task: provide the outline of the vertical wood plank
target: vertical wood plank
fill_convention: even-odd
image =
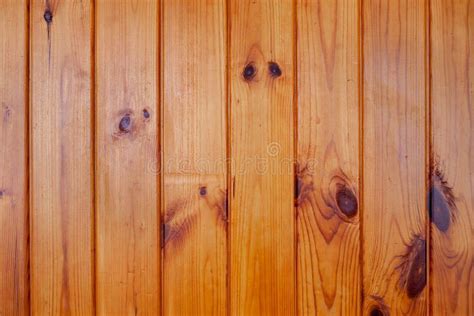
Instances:
[[[99,315],[111,315],[136,314],[157,315],[160,309],[160,285],[159,234],[159,199],[158,152],[158,77],[158,49],[159,2],[154,0],[130,1],[97,0],[96,5],[96,95],[97,109],[96,113],[97,193],[97,310]]]
[[[431,241],[431,315],[474,315],[474,237],[473,233],[474,219],[474,152],[474,102],[474,2],[466,0],[452,1],[433,0],[431,4],[431,72],[432,76],[431,89],[431,185],[430,189]]]
[[[0,46],[0,136],[2,143],[0,150],[0,236],[2,243],[0,250],[0,315],[29,315],[28,288],[28,195],[27,188],[28,170],[27,159],[28,147],[27,124],[28,120],[27,101],[27,63],[28,59],[27,42],[27,1],[6,0],[0,2],[0,37],[2,42]]]
[[[319,0],[298,0],[298,25],[298,152],[296,205],[298,209],[297,220],[298,248],[297,264],[298,278],[298,314],[303,315],[359,315],[361,301],[360,294],[359,225],[359,68],[359,12],[358,2],[354,0],[323,1]]]
[[[426,4],[424,0],[408,1],[368,0],[363,2],[364,97],[363,182],[364,186],[363,201],[363,265],[364,313],[425,315],[427,310],[426,269],[426,228],[425,119],[426,95],[425,62],[426,47],[425,34]]]
[[[224,315],[226,311],[226,271],[227,262],[226,239],[227,214],[226,153],[226,97],[225,74],[226,67],[225,34],[225,1],[217,0],[164,0],[163,7],[163,108],[164,215],[163,272],[163,306],[165,315]]]
[[[231,315],[290,315],[295,313],[295,227],[293,198],[294,188],[293,160],[294,156],[294,83],[295,13],[294,2],[289,0],[273,1],[231,0],[230,17],[230,38],[231,148],[232,158],[230,250],[230,283]]]
[[[33,315],[60,314],[82,315],[94,313],[93,298],[93,184],[91,74],[91,42],[92,10],[90,1],[75,2],[71,1],[49,1],[33,0],[31,10],[31,106],[31,250],[31,302]]]

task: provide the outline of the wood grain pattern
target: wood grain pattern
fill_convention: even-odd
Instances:
[[[97,0],[96,5],[96,107],[97,201],[97,312],[101,315],[156,315],[160,309],[159,215],[159,204],[158,145],[158,123],[159,119],[158,96],[159,79],[158,56],[158,46],[159,18],[157,1],[125,1]]]
[[[290,315],[295,313],[295,231],[293,199],[294,181],[293,163],[294,155],[294,56],[295,34],[294,25],[295,11],[294,2],[287,0],[273,1],[232,0],[230,6],[230,76],[232,178],[231,200],[230,283],[231,315]]]
[[[436,0],[431,2],[431,93],[432,97],[431,108],[431,183],[430,191],[431,238],[431,315],[474,315],[474,237],[473,233],[474,221],[474,153],[474,113],[474,2],[466,0],[454,1],[444,1]]]
[[[225,78],[226,62],[225,39],[225,1],[219,0],[208,1],[204,0],[165,0],[163,4],[163,124],[164,212],[163,288],[163,310],[165,315],[224,315],[227,309],[226,300],[227,255],[226,238],[227,215],[226,150],[226,93]]]
[[[474,154],[473,103],[474,93],[474,0],[0,0],[0,316],[15,315],[465,315],[474,314]]]
[[[297,190],[296,203],[298,210],[297,219],[298,241],[298,314],[303,315],[358,315],[360,311],[359,220],[359,95],[359,68],[358,64],[359,16],[357,1],[349,0],[328,1],[316,0],[298,0],[298,7],[298,143]]]
[[[91,19],[92,7],[89,1],[78,2],[66,1],[46,1],[34,0],[31,4],[31,36],[31,94],[30,98],[31,128],[31,167],[30,182],[31,198],[31,311],[33,315],[50,315],[57,314],[80,315],[94,313],[93,298],[93,174],[91,78]]]
[[[363,2],[364,100],[363,179],[363,266],[364,314],[380,312],[386,315],[423,315],[427,313],[426,266],[426,216],[425,131],[426,83],[426,40],[425,36],[426,2],[422,0],[410,1],[368,0]]]
[[[0,236],[2,243],[0,250],[0,315],[29,315],[28,293],[29,289],[28,266],[28,168],[27,160],[28,150],[28,115],[27,104],[28,100],[27,71],[28,52],[27,37],[27,1],[6,0],[0,2],[0,63],[0,138],[2,143],[0,147]]]

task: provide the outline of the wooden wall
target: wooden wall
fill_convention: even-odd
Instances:
[[[474,2],[468,0],[0,0],[0,238],[0,315],[9,315],[433,315],[474,315],[474,304]]]

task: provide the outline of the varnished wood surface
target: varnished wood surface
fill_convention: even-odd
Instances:
[[[230,204],[230,312],[234,315],[290,315],[295,313],[295,252],[294,235],[295,231],[293,198],[294,182],[292,160],[294,156],[294,87],[295,83],[294,68],[294,23],[295,7],[293,1],[268,1],[233,0],[230,9],[230,60],[231,154],[233,158]]]
[[[298,57],[298,120],[297,187],[296,205],[297,215],[298,313],[302,315],[339,315],[358,314],[361,301],[360,293],[359,222],[360,211],[359,190],[359,41],[359,14],[357,1],[335,1],[303,0],[298,2]]]
[[[363,2],[363,152],[363,209],[362,230],[364,314],[379,312],[392,315],[425,315],[427,311],[427,242],[426,173],[426,96],[426,49],[427,41],[425,37],[426,5],[425,0],[407,1],[381,1],[369,0]]]
[[[474,156],[472,152],[474,148],[474,54],[474,1],[441,1],[432,1],[431,12],[431,71],[432,75],[431,125],[430,204],[431,226],[431,315],[472,315],[474,311],[474,253],[473,242],[474,212]]]
[[[90,2],[74,3],[70,1],[31,1],[30,14],[30,149],[30,245],[31,311],[32,315],[56,315],[60,314],[77,315],[92,314],[94,310],[93,201],[93,189],[92,100],[91,15],[93,9]]]
[[[28,18],[27,1],[6,0],[0,2],[0,64],[0,137],[1,141],[0,152],[0,237],[2,241],[0,249],[0,315],[29,315],[29,285],[28,260],[29,256],[28,237],[28,115]]]
[[[227,308],[227,222],[226,101],[225,69],[226,63],[226,10],[225,1],[183,0],[165,0],[163,10],[163,84],[163,181],[163,282],[163,311],[164,315],[224,315]]]
[[[0,0],[0,238],[0,315],[471,315],[473,311],[473,172],[473,84],[474,2],[469,0],[333,0]]]
[[[159,89],[158,40],[159,12],[157,2],[152,0],[130,1],[97,0],[96,5],[96,58],[95,71],[96,114],[95,118],[96,138],[96,265],[97,315],[157,315],[160,310],[160,254],[159,241],[160,209],[159,201],[160,186],[157,166],[159,155],[158,151]]]

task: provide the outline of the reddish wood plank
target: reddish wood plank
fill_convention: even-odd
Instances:
[[[226,151],[226,92],[225,79],[226,63],[225,0],[165,0],[163,4],[163,121],[164,201],[163,300],[164,315],[225,315],[227,307],[226,279],[227,275],[227,255],[226,238],[227,216]]]
[[[295,293],[295,241],[294,178],[294,83],[295,13],[295,2],[288,0],[273,1],[231,0],[230,5],[230,58],[231,148],[232,160],[230,244],[230,314],[235,315],[290,315],[296,312]]]
[[[127,1],[98,0],[96,4],[96,134],[97,236],[97,310],[99,315],[157,315],[160,310],[160,295],[159,206],[158,143],[159,138],[158,127],[159,118],[158,95],[159,79],[158,56],[159,8],[157,0]]]
[[[298,163],[297,174],[298,190],[296,200],[298,211],[297,223],[298,235],[298,283],[298,314],[303,315],[359,315],[361,300],[360,294],[359,221],[359,55],[359,11],[358,2],[354,0],[325,1],[321,0],[298,0],[298,31]]]
[[[427,43],[425,35],[426,9],[427,2],[423,0],[409,1],[363,0],[363,17],[364,105],[363,146],[363,268],[364,313],[425,315],[427,311],[427,245],[426,175],[425,130],[427,97],[426,60]]]
[[[50,1],[32,0],[30,13],[31,55],[30,73],[31,153],[30,183],[31,197],[31,311],[33,315],[43,315],[66,314],[75,315],[94,314],[93,255],[93,170],[91,76],[91,46],[92,6],[90,1]]]
[[[431,315],[474,315],[474,236],[473,232],[474,222],[474,152],[474,79],[474,2],[466,0],[447,1],[433,0],[431,4],[431,71],[432,75],[431,88],[432,101],[431,106],[431,214]]]
[[[29,289],[28,270],[28,184],[28,166],[27,162],[28,142],[27,77],[28,46],[27,41],[27,1],[3,0],[0,4],[0,38],[2,42],[0,48],[0,138],[2,142],[0,149],[0,236],[2,243],[0,250],[0,315],[29,315],[28,293]]]

